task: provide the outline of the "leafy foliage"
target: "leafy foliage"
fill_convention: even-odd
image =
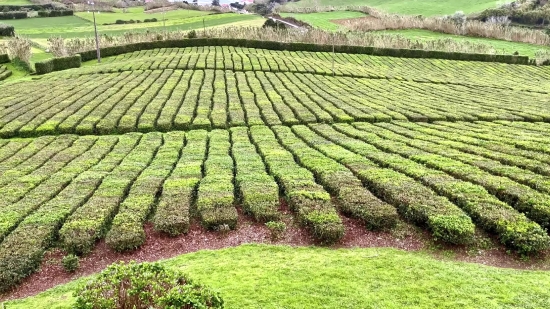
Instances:
[[[218,294],[203,286],[195,283],[186,276],[178,272],[171,271],[157,263],[145,263],[139,264],[132,262],[126,264],[121,262],[108,267],[96,277],[75,291],[76,301],[75,309],[121,309],[126,308],[143,309],[160,308],[194,308],[198,309],[215,308],[224,308],[224,302]]]

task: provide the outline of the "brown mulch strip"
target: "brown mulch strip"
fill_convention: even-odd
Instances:
[[[155,231],[149,222],[145,226],[147,238],[145,244],[137,250],[131,252],[119,253],[112,250],[105,244],[104,240],[99,241],[92,253],[80,259],[80,267],[75,273],[69,274],[61,267],[61,260],[65,253],[59,249],[53,249],[47,252],[39,270],[27,278],[19,285],[8,293],[0,295],[0,301],[22,298],[34,295],[60,284],[66,283],[77,278],[98,272],[114,262],[134,260],[140,262],[161,260],[188,253],[206,249],[218,249],[252,243],[277,244],[295,246],[308,246],[316,244],[307,231],[296,224],[286,204],[281,203],[281,210],[283,214],[283,220],[287,225],[287,230],[280,240],[272,243],[269,231],[264,224],[254,222],[239,209],[239,222],[236,230],[223,233],[205,230],[197,221],[193,222],[188,234],[175,237],[170,237]],[[431,240],[429,234],[420,228],[401,222],[396,230],[391,232],[374,232],[366,230],[357,220],[342,217],[347,230],[344,238],[332,248],[346,248],[391,247],[411,251],[430,249]],[[444,252],[454,252],[453,260],[465,261],[501,267],[524,269],[541,269],[546,267],[537,264],[539,260],[523,261],[512,255],[506,253],[505,249],[497,247],[473,253],[466,248],[438,248],[434,250],[434,255],[444,257]]]

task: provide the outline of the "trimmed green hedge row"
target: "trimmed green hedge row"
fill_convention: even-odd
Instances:
[[[204,164],[204,177],[200,182],[198,190],[197,203],[197,210],[201,219],[202,224],[209,229],[221,229],[225,228],[234,229],[236,228],[238,216],[237,211],[234,205],[233,159],[229,154],[231,146],[229,136],[229,132],[225,130],[214,130],[209,133],[208,157]]]
[[[287,43],[266,41],[239,39],[199,38],[197,39],[171,40],[136,43],[120,46],[101,48],[102,57],[113,56],[136,51],[163,48],[179,48],[199,46],[227,46],[253,48],[258,48],[272,50],[302,51],[319,52],[332,52],[333,46],[307,43]],[[334,49],[337,53],[360,54],[408,58],[427,58],[470,61],[495,62],[514,64],[529,64],[529,58],[525,56],[505,55],[473,54],[453,52],[433,51],[401,49],[381,48],[358,46],[352,46],[336,45]],[[88,61],[96,58],[96,51],[93,50],[80,53],[82,57],[82,61]]]
[[[73,56],[54,58],[36,63],[35,66],[36,73],[40,75],[49,73],[55,71],[59,71],[68,69],[73,68],[80,68],[82,60],[80,55]]]
[[[346,231],[341,219],[336,212],[335,205],[332,203],[330,194],[321,186],[315,182],[314,175],[308,170],[299,166],[295,161],[293,155],[280,145],[272,130],[268,127],[262,126],[254,126],[250,128],[250,134],[253,142],[256,146],[262,157],[268,169],[270,174],[274,176],[278,183],[292,210],[296,212],[299,221],[311,231],[315,239],[323,243],[334,243],[340,240]]]
[[[395,206],[404,218],[414,223],[427,226],[435,238],[445,242],[456,244],[464,244],[472,241],[474,233],[474,225],[469,217],[459,208],[448,200],[417,181],[400,172],[390,168],[382,167],[372,159],[376,159],[376,148],[337,132],[330,125],[311,125],[311,128],[319,135],[309,134],[303,136],[310,145],[322,151],[325,155],[339,161],[355,173],[372,192],[385,201]],[[380,156],[389,154],[384,153]]]
[[[54,6],[51,4],[44,4],[40,5],[34,4],[30,4],[32,5],[0,5],[0,11],[18,11],[24,9],[33,10],[31,11],[49,10],[53,10]]]
[[[110,174],[105,177],[100,185],[89,200],[75,211],[67,220],[59,232],[60,238],[67,251],[80,254],[88,254],[93,248],[96,241],[105,235],[106,229],[117,211],[120,203],[127,195],[132,184],[139,176],[146,167],[150,164],[162,142],[162,134],[155,131],[155,133],[144,134],[139,144],[133,150]]]
[[[23,11],[13,11],[9,12],[0,12],[0,20],[8,20],[19,19],[23,19],[27,18],[28,15],[27,12]]]
[[[3,197],[0,203],[3,211],[0,215],[0,240],[4,238],[14,228],[30,213],[36,209],[40,205],[57,194],[60,189],[55,185],[52,185],[51,177],[56,177],[54,183],[55,184],[69,171],[64,169],[68,166],[74,168],[72,161],[79,157],[96,143],[97,137],[84,137],[79,139],[75,136],[65,135],[59,137],[53,142],[22,163],[24,168],[20,165],[9,170],[5,170],[3,174],[12,179],[10,182],[1,181],[0,193]]]
[[[300,163],[314,173],[318,182],[324,186],[332,195],[336,196],[340,209],[345,213],[363,221],[368,229],[390,229],[396,225],[398,218],[397,210],[392,206],[382,201],[376,197],[370,192],[364,188],[362,183],[351,171],[341,164],[318,151],[312,148],[293,133],[295,133],[299,136],[316,136],[316,134],[304,126],[300,125],[291,128],[278,126],[272,128],[276,134],[281,144],[294,154]]]
[[[0,36],[9,37],[13,37],[15,34],[15,30],[14,26],[9,25],[0,23]],[[1,56],[3,56],[2,54]],[[1,60],[0,62],[1,64]]]
[[[138,248],[145,242],[146,236],[143,226],[146,219],[151,212],[157,201],[157,197],[160,196],[163,184],[177,162],[181,149],[184,145],[185,136],[185,132],[170,132],[163,135],[163,143],[150,165],[143,171],[132,185],[128,195],[121,204],[110,229],[106,236],[106,242],[108,246],[115,250],[120,251],[132,250]]]
[[[11,76],[12,74],[13,73],[4,66],[0,66],[0,81],[4,80]]]
[[[419,141],[379,128],[375,131],[381,137],[377,140],[373,137],[370,142],[386,151],[398,153],[424,165],[443,171],[459,179],[480,185],[497,197],[525,214],[532,220],[546,227],[550,226],[550,196],[537,191],[510,179],[510,175],[506,177],[491,174],[474,165],[487,160],[470,158],[474,155],[465,154],[430,142]],[[359,128],[366,131],[371,131],[375,129],[374,125],[360,124]],[[506,165],[501,165],[500,173],[506,171]],[[486,165],[486,169],[490,169],[490,165]]]
[[[236,177],[235,182],[238,191],[238,197],[245,211],[253,216],[256,220],[261,222],[276,221],[280,219],[279,206],[279,188],[273,177],[266,173],[266,168],[260,156],[256,151],[255,147],[251,142],[248,133],[248,128],[244,127],[235,127],[230,129],[232,146],[231,152],[235,162]]]
[[[0,292],[5,291],[18,283],[37,269],[41,262],[45,250],[51,246],[57,234],[58,229],[69,215],[92,195],[106,173],[113,169],[126,154],[124,150],[132,148],[138,141],[137,137],[123,136],[119,138],[109,136],[100,138],[91,149],[73,161],[62,171],[51,178],[37,189],[36,194],[29,195],[29,201],[33,202],[37,210],[22,221],[12,233],[7,236],[0,246]],[[52,191],[59,192],[52,200]]]
[[[164,232],[172,236],[176,236],[188,232],[190,224],[190,212],[196,193],[198,185],[202,178],[202,169],[207,150],[207,132],[203,130],[189,131],[185,136],[186,140],[186,145],[183,149],[180,158],[171,174],[163,184],[162,195],[159,201],[153,221],[155,230]]]
[[[356,125],[360,130],[350,125],[337,125],[333,127],[342,133],[331,133],[341,143],[351,136],[357,144],[357,139],[365,142],[360,142],[355,150],[382,165],[386,165],[407,175],[424,184],[454,202],[470,215],[481,227],[490,232],[496,233],[503,244],[522,253],[531,253],[543,250],[549,247],[550,239],[542,227],[510,206],[494,197],[482,186],[455,178],[441,170],[437,170],[437,167],[441,167],[448,162],[440,157],[442,164],[436,166],[436,170],[428,167],[437,163],[436,158],[429,165],[426,161],[416,162],[415,158],[420,157],[424,151],[409,147],[389,139],[380,138],[374,133],[380,133],[383,129],[379,129],[369,124],[364,123]],[[318,132],[328,134],[329,130],[321,130]],[[384,151],[377,149],[381,147]]]
[[[74,15],[74,11],[70,10],[53,10],[47,11],[49,10],[38,11],[38,17],[43,17],[41,18],[48,17],[55,17],[66,16],[70,16]]]

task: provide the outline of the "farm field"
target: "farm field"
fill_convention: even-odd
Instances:
[[[520,55],[525,55],[530,57],[534,57],[538,51],[549,51],[550,47],[525,43],[485,38],[455,35],[436,32],[428,30],[418,29],[406,29],[402,30],[391,30],[377,31],[377,33],[395,35],[399,35],[409,39],[422,41],[451,39],[460,42],[466,42],[476,44],[481,44],[491,46],[498,54],[512,54],[517,51]],[[332,12],[310,13],[281,13],[281,17],[292,17],[309,24],[314,27],[329,31],[346,31],[346,26],[337,22],[349,19],[360,18],[367,15],[359,12],[343,11],[334,11]]]
[[[163,16],[167,21],[172,20],[185,19],[187,18],[204,16],[212,14],[213,12],[193,10],[168,10],[163,14],[162,12],[150,13],[144,12],[144,7],[136,7],[132,8],[128,8],[126,13],[123,13],[121,9],[115,9],[114,13],[106,12],[96,14],[96,22],[100,25],[107,23],[112,24],[119,20],[129,21],[131,19],[136,21],[139,20],[143,22],[146,19],[150,19],[155,18],[162,22]],[[93,22],[92,12],[78,12],[74,15],[92,22]]]
[[[388,12],[409,15],[419,15],[428,16],[453,14],[457,11],[462,11],[467,14],[482,11],[488,8],[493,8],[497,6],[512,1],[476,0],[459,0],[461,1],[446,0],[442,1],[438,0],[419,0],[413,1],[391,0],[303,0],[296,2],[290,2],[285,6],[292,7],[313,7],[317,4],[323,6],[370,6],[381,9]]]
[[[91,61],[82,67],[0,85],[0,209],[0,291],[7,291],[41,266],[45,252],[55,247],[84,256],[94,253],[99,243],[113,254],[143,248],[152,229],[161,234],[174,237],[194,232],[194,221],[206,230],[223,231],[251,228],[245,223],[290,220],[301,226],[313,244],[339,245],[351,232],[361,237],[348,223],[353,219],[363,231],[394,231],[405,223],[415,227],[430,239],[447,246],[467,247],[483,234],[493,239],[497,247],[527,255],[547,253],[550,243],[550,152],[549,67],[434,59],[410,59],[362,55],[280,51],[216,46],[146,50],[105,58],[101,65]]]
[[[5,96],[0,102],[0,136],[7,137],[67,133],[90,134],[111,134],[116,133],[221,128],[256,124],[273,125],[292,125],[304,123],[366,121],[375,122],[397,120],[424,121],[474,121],[479,120],[546,121],[550,119],[547,90],[550,86],[548,68],[475,62],[461,62],[432,59],[405,59],[359,55],[335,54],[335,76],[332,78],[331,55],[327,53],[283,52],[225,47],[149,50],[109,58],[99,65],[91,63],[85,67],[47,75],[39,81],[24,81],[2,90]],[[31,99],[17,91],[18,87],[30,88],[36,95]],[[148,92],[139,98],[127,99],[143,92]],[[497,79],[499,75],[509,76],[504,80]]]
[[[213,287],[221,292],[226,301],[226,308],[338,308],[344,301],[352,308],[365,308],[376,305],[386,308],[397,308],[401,307],[430,308],[452,307],[459,303],[468,308],[544,308],[549,295],[549,272],[501,269],[479,265],[437,260],[425,253],[382,248],[336,250],[320,248],[298,248],[275,246],[246,245],[217,251],[202,251],[163,261],[163,265],[184,271],[192,277]],[[73,290],[89,278],[82,278],[33,297],[5,303],[8,309],[44,308],[69,309],[74,301]]]
[[[0,5],[27,5],[32,4],[32,2],[25,0],[0,0]]]
[[[461,42],[465,41],[493,46],[496,51],[505,54],[512,54],[517,51],[521,55],[525,55],[533,58],[539,50],[550,51],[550,47],[546,46],[523,43],[492,39],[461,36],[442,33],[419,29],[408,29],[404,30],[390,30],[380,31],[380,33],[400,35],[411,39],[426,40],[449,39]]]
[[[346,28],[332,21],[334,20],[339,20],[356,18],[360,18],[366,16],[365,14],[360,12],[346,11],[335,11],[333,12],[307,13],[308,14],[290,13],[281,13],[280,15],[283,17],[292,17],[307,23],[312,26],[318,28],[326,30],[334,31],[339,30],[343,30]]]
[[[234,23],[251,22],[264,19],[256,15],[251,15],[231,13],[197,16],[192,16],[198,11],[190,11],[188,18],[177,18],[178,14],[182,14],[186,15],[188,13],[176,13],[177,11],[173,11],[174,17],[166,20],[166,26],[165,28],[161,19],[157,22],[133,24],[111,25],[98,25],[98,32],[101,34],[116,35],[122,35],[127,32],[162,31],[166,29],[167,31],[201,29],[204,27],[211,27],[223,25],[230,25]],[[94,35],[93,23],[83,18],[76,16],[65,16],[48,18],[48,22],[45,27],[43,18],[33,18],[18,20],[12,20],[4,22],[14,26],[18,35],[22,35],[34,39],[46,39],[51,37],[76,38],[81,38],[90,37]],[[127,15],[128,20],[132,19],[132,15]],[[111,16],[104,19],[112,20]],[[81,14],[89,14],[87,13],[78,13]]]

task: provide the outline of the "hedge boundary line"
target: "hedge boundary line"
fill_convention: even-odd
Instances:
[[[238,39],[206,38],[198,38],[196,39],[170,40],[135,43],[119,46],[101,48],[101,53],[102,57],[114,56],[141,50],[146,50],[160,48],[178,48],[212,46],[226,46],[252,48],[275,50],[300,51],[321,52],[332,52],[334,46],[306,43],[284,43],[280,42]],[[407,58],[425,58],[467,61],[494,62],[512,64],[534,65],[534,61],[530,60],[528,56],[504,55],[476,54],[452,52],[434,51],[403,49],[381,48],[360,46],[336,45],[333,51],[337,53],[360,54],[364,54],[376,56],[383,56]],[[83,62],[96,59],[96,49],[80,53]]]
[[[82,62],[80,54],[74,56],[62,57],[49,59],[41,62],[37,62],[35,65],[35,70],[38,75],[43,75],[55,71],[59,71],[68,69],[73,68],[79,68]]]
[[[8,54],[0,54],[0,64],[8,63],[10,62],[10,58],[9,58]]]
[[[53,10],[55,9],[53,5],[54,4],[42,4],[40,5],[36,4],[33,4],[29,5],[0,5],[0,11],[5,11],[3,10],[10,11],[18,11],[22,9],[27,9],[35,11],[46,10]]]

